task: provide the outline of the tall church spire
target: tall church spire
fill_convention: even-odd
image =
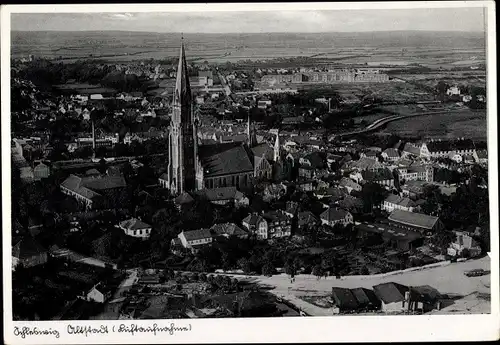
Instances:
[[[171,122],[169,130],[169,159],[167,173],[167,177],[168,187],[173,194],[179,194],[196,189],[196,179],[197,153],[195,133],[195,125],[193,116],[192,99],[183,39],[182,38],[174,94],[173,93]]]
[[[257,141],[254,128],[252,122],[251,124],[251,119],[250,110],[248,110],[247,117],[247,133],[248,145],[250,148],[256,145],[257,143]]]
[[[276,135],[276,138],[274,146],[274,160],[275,162],[279,162],[280,158],[280,147],[279,132],[279,128]]]

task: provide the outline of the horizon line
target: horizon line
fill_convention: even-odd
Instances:
[[[232,34],[314,34],[337,33],[365,33],[400,32],[428,32],[451,33],[481,33],[485,34],[487,32],[479,30],[477,31],[469,30],[422,30],[418,29],[406,30],[388,30],[366,31],[313,31],[309,32],[305,31],[279,31],[257,32],[189,32],[181,31],[177,32],[171,31],[165,32],[141,30],[11,30],[11,32],[125,32],[144,33],[167,34]]]

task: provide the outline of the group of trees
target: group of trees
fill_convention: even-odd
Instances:
[[[43,90],[51,90],[54,85],[67,83],[69,81],[74,80],[79,83],[100,84],[117,90],[122,92],[139,91],[147,91],[146,81],[133,74],[125,74],[125,72],[118,71],[114,65],[107,64],[94,60],[80,60],[74,63],[54,63],[48,60],[42,59],[36,59],[25,66],[17,72],[16,76],[23,79],[31,81]]]
[[[483,183],[487,181],[487,170],[477,165],[467,173],[468,184],[463,183],[459,185],[455,193],[449,196],[442,193],[438,187],[434,186],[427,186],[424,191],[424,195],[425,203],[421,206],[424,213],[440,217],[444,224],[446,229],[459,229],[475,231],[478,226],[480,230],[480,234],[478,238],[483,250],[489,250],[490,243],[489,236],[489,205],[488,188],[484,188]],[[445,249],[454,238],[453,234],[447,231],[443,231],[435,236],[436,245]]]

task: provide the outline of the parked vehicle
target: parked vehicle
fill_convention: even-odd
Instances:
[[[464,272],[464,274],[468,277],[473,277],[482,276],[486,274],[486,271],[482,269],[475,269]]]

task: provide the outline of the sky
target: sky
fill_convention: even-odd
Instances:
[[[11,30],[30,31],[44,31],[48,30],[59,31],[117,30],[126,31],[204,33],[244,33],[267,32],[355,32],[413,30],[444,31],[485,31],[484,24],[483,8],[471,8],[372,10],[269,11],[251,12],[178,12],[80,13],[35,13],[11,14]]]

